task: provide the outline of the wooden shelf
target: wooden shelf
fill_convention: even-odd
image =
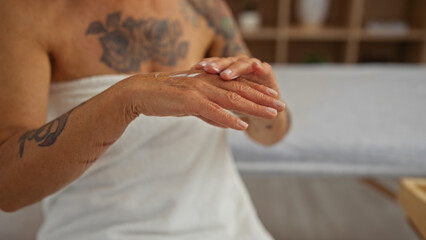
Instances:
[[[426,179],[405,178],[401,181],[400,188],[398,195],[398,201],[401,206],[404,210],[409,220],[412,224],[417,233],[424,239],[426,239]]]
[[[296,5],[299,0],[264,0],[259,3],[259,10],[264,24],[262,28],[253,31],[247,30],[242,30],[243,38],[248,41],[248,45],[254,56],[280,63],[296,63],[303,62],[307,59],[326,59],[330,62],[353,64],[364,62],[379,62],[426,63],[426,15],[424,11],[426,4],[426,0],[330,0],[330,8],[329,15],[324,27],[316,29],[309,29],[298,26],[298,21],[296,13]],[[412,28],[406,34],[372,33],[363,27],[371,21],[394,21],[399,19]],[[227,0],[236,16],[241,12],[241,7],[246,0]]]
[[[262,40],[285,39],[294,40],[317,41],[341,41],[346,40],[351,36],[357,36],[359,40],[368,41],[423,41],[425,37],[424,31],[419,29],[410,30],[405,34],[377,33],[373,33],[366,30],[350,31],[343,28],[330,28],[308,29],[300,27],[294,27],[278,29],[278,28],[269,27],[253,30],[242,30],[243,37],[248,40]]]
[[[425,37],[425,34],[423,30],[415,29],[414,30],[410,30],[405,34],[398,34],[378,33],[372,33],[366,30],[362,30],[360,34],[360,40],[369,41],[423,41]]]
[[[253,30],[246,30],[242,29],[242,34],[245,40],[275,40],[277,37],[278,30],[277,28],[269,27],[264,27],[264,28]]]
[[[349,31],[345,29],[341,28],[328,28],[308,29],[300,27],[290,27],[288,31],[284,30],[285,31],[280,31],[280,36],[287,35],[290,40],[311,40],[315,41],[316,40],[320,41],[325,40],[333,41],[346,40],[348,37]]]

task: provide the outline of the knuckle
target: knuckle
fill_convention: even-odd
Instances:
[[[241,98],[240,95],[236,94],[238,93],[232,92],[228,92],[226,95],[227,98],[229,102],[230,102],[234,104],[239,102]]]
[[[251,86],[259,91],[260,91],[266,92],[267,90],[269,88],[264,85],[258,83],[252,82],[250,82]]]
[[[208,102],[206,105],[206,110],[209,112],[213,113],[217,112],[221,110],[221,107],[218,105],[212,102]]]
[[[219,121],[225,124],[229,123],[230,119],[232,118],[231,115],[225,112],[219,112],[221,113],[217,115],[219,116],[217,116]]]
[[[254,88],[258,91],[266,92],[267,91],[267,87],[263,85],[256,83],[252,83],[253,88]]]
[[[233,86],[234,85],[233,87],[237,92],[242,93],[246,93],[250,91],[251,89],[248,85],[240,82],[232,82]]]
[[[269,97],[268,97],[264,94],[258,91],[254,91],[253,95],[257,97],[256,98],[262,101],[263,102],[269,102]]]

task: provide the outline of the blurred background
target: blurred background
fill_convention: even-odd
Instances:
[[[228,0],[231,7],[239,23],[249,47],[254,55],[264,61],[276,63],[334,63],[351,64],[376,62],[419,63],[426,63],[426,26],[425,18],[426,2],[422,0],[261,0]]]
[[[367,81],[395,74],[380,67],[389,65],[399,69],[401,64],[422,67],[426,62],[426,0],[227,0],[237,20],[245,40],[254,56],[262,60],[275,64],[276,70],[302,64],[304,68],[294,70],[304,72],[314,78],[316,73],[309,74],[315,66],[332,65],[328,70],[334,71],[340,68],[350,68],[346,76],[353,78],[364,75],[358,73],[358,64],[368,64],[370,70],[378,67],[381,71],[373,77],[365,75]],[[261,219],[273,236],[277,239],[313,240],[318,239],[328,240],[375,239],[415,240],[422,238],[416,233],[419,227],[413,227],[395,196],[401,191],[399,176],[385,176],[378,174],[372,178],[355,177],[351,175],[313,175],[280,173],[276,174],[262,174],[262,171],[247,171],[241,170],[242,174]],[[424,227],[426,228],[426,215],[422,215]],[[426,79],[422,71],[417,77]],[[324,74],[319,77],[328,77]]]
[[[426,0],[227,0],[240,26],[244,38],[254,57],[273,64],[285,99],[293,117],[292,128],[288,137],[276,147],[263,149],[250,144],[244,136],[237,135],[230,138],[239,169],[261,219],[276,240],[421,240],[421,229],[426,238],[426,180],[417,188],[413,182],[406,183],[421,194],[414,193],[401,187],[401,178],[409,176],[425,176],[426,115],[424,106],[426,96],[426,71],[423,66],[426,62]],[[41,223],[42,215],[39,204],[12,214],[0,213],[0,226],[7,226],[7,234],[4,228],[0,239],[16,239],[16,233],[24,234],[21,239],[32,239]],[[422,194],[424,200],[417,198]],[[15,222],[23,224],[9,224]]]

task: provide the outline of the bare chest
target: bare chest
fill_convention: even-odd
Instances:
[[[213,36],[213,31],[208,27],[203,18],[196,13],[186,1],[174,0],[168,2],[167,7],[161,5],[143,4],[143,1],[131,1],[128,6],[124,4],[108,8],[99,6],[100,10],[90,12],[86,9],[74,6],[66,17],[60,20],[53,26],[55,30],[50,44],[51,48],[52,78],[53,82],[66,81],[94,75],[121,73],[138,73],[158,71],[167,71],[186,70],[205,56]]]

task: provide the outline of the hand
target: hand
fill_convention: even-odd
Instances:
[[[267,63],[263,63],[259,60],[255,58],[250,58],[246,56],[236,56],[238,57],[220,58],[206,58],[192,68],[195,69],[202,69],[207,72],[213,74],[219,74],[222,79],[226,81],[234,80],[239,81],[248,81],[269,87],[267,94],[277,99],[274,107],[279,111],[285,110],[286,104],[278,100],[280,96],[277,82],[271,66]]]
[[[208,123],[216,126],[241,130],[247,129],[248,125],[237,117],[225,111],[225,109],[239,112],[267,119],[273,119],[282,108],[278,107],[275,100],[271,95],[271,89],[259,84],[241,79],[240,81],[222,81],[218,75],[211,74],[198,70],[170,73],[153,73],[142,75],[136,75],[123,81],[125,88],[130,89],[130,98],[129,105],[126,112],[131,121],[140,114],[151,116],[196,116]]]

